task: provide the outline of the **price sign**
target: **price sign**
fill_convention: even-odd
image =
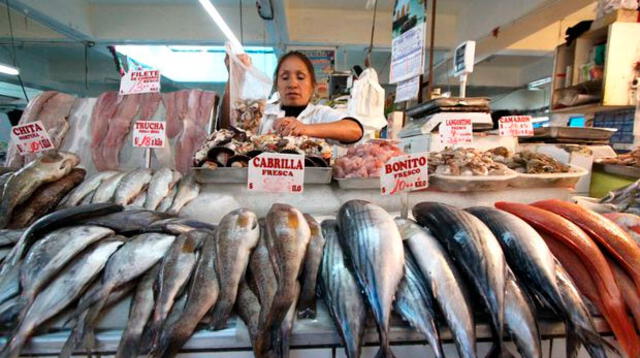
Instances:
[[[49,150],[54,149],[53,143],[49,135],[41,121],[38,121],[12,127],[11,132],[11,137],[17,148],[20,155],[23,155],[33,153],[37,153]]]
[[[534,136],[534,131],[531,116],[507,116],[499,118],[499,136]]]
[[[166,138],[166,123],[162,121],[138,121],[134,123],[133,138],[133,147],[150,148],[162,148],[165,146]]]
[[[425,189],[428,187],[428,153],[418,153],[395,157],[386,162],[382,170],[380,181],[381,191],[382,195],[392,195],[403,192],[407,192]]]
[[[145,71],[132,71],[128,72],[121,78],[119,95],[137,94],[142,93],[155,93],[160,92],[160,82],[161,78],[160,71],[156,70],[149,70]]]
[[[440,140],[441,140],[443,146],[453,146],[459,144],[471,144],[473,140],[472,121],[471,119],[446,119],[441,122],[439,129]]]
[[[250,191],[255,191],[275,193],[302,193],[304,185],[304,170],[305,168],[303,155],[272,153],[264,153],[249,160],[247,189]]]

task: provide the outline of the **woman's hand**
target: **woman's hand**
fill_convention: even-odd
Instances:
[[[277,134],[284,136],[301,136],[306,134],[306,125],[301,122],[293,117],[286,117],[277,119],[274,125],[274,129]]]

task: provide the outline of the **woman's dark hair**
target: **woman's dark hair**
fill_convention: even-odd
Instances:
[[[302,61],[310,74],[313,87],[315,87],[317,83],[315,74],[312,62],[311,62],[307,56],[302,53],[298,51],[290,51],[280,58],[276,67],[274,75],[274,86],[276,90],[277,88],[278,78],[278,74],[283,63],[287,59],[292,57],[296,57]]]

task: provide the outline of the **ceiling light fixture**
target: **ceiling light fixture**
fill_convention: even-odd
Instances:
[[[2,64],[0,64],[0,73],[16,76],[19,75],[19,70],[16,68],[8,65]]]
[[[242,44],[240,42],[226,23],[212,3],[208,0],[199,0],[200,3],[205,10],[224,34],[231,44],[233,50],[238,53],[242,53],[244,52]]]

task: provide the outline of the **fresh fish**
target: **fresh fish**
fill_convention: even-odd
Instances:
[[[298,303],[298,318],[315,318],[316,314],[316,285],[325,243],[320,224],[309,214],[303,214],[311,230],[311,236],[304,262],[302,285],[301,293]]]
[[[432,348],[434,352],[435,357],[444,357],[440,341],[440,335],[435,320],[435,306],[434,299],[417,265],[410,252],[406,250],[405,255],[404,276],[399,286],[394,303],[394,309],[413,327],[425,335],[427,341]]]
[[[296,317],[296,308],[298,303],[301,286],[296,280],[294,290],[296,293],[293,301],[277,333],[273,336],[271,345],[274,349],[273,352],[277,357],[286,358],[290,357],[290,342],[293,325]]]
[[[58,228],[70,225],[75,225],[78,221],[96,216],[106,215],[115,212],[122,211],[123,207],[119,205],[107,204],[94,204],[82,207],[75,207],[56,211],[41,218],[24,231],[18,242],[15,245],[3,264],[0,270],[0,287],[3,287],[2,281],[4,280],[5,273],[15,268],[25,251],[29,249],[32,243],[42,235]]]
[[[114,199],[114,195],[122,180],[127,174],[127,172],[119,172],[119,173],[104,179],[100,184],[96,190],[94,195],[92,199],[92,203],[105,203],[110,202]]]
[[[19,263],[3,274],[0,280],[0,303],[3,303],[8,300],[17,295],[20,291],[20,270],[21,266],[20,261]]]
[[[457,266],[463,272],[482,299],[485,306],[490,314],[498,351],[503,349],[502,340],[504,329],[504,303],[505,281],[507,266],[500,244],[490,230],[476,217],[464,211],[445,204],[429,202],[417,204],[413,209],[413,214],[419,224],[428,227],[433,234],[442,243]]]
[[[360,358],[361,346],[367,318],[367,308],[359,287],[355,279],[346,264],[344,255],[339,241],[336,220],[325,220],[321,224],[323,235],[326,240],[319,277],[319,294],[323,299],[334,322],[342,340],[347,358]]]
[[[174,185],[170,190],[168,194],[162,199],[156,210],[160,212],[167,212],[170,208],[173,203],[175,197],[177,193],[177,185]]]
[[[542,352],[539,331],[532,304],[526,294],[516,282],[512,274],[509,272],[506,284],[505,299],[505,313],[504,317],[507,330],[513,339],[520,353],[523,358],[542,358]]]
[[[11,338],[0,356],[5,357],[18,357],[23,346],[37,327],[61,311],[77,298],[102,269],[111,255],[122,245],[122,241],[114,240],[108,240],[100,243],[77,259],[63,270],[59,276],[46,288],[38,295],[21,322],[17,331]]]
[[[133,199],[147,187],[152,177],[152,170],[144,168],[146,169],[136,169],[128,173],[123,177],[114,194],[114,203],[122,205],[127,205],[133,201]]]
[[[146,231],[152,224],[170,217],[169,215],[143,209],[134,209],[132,210],[122,211],[100,216],[94,217],[81,221],[82,224],[89,225],[97,225],[107,227],[115,231],[120,234],[125,235],[137,234]]]
[[[193,230],[207,230],[213,232],[217,229],[218,226],[196,220],[183,218],[169,218],[156,221],[149,225],[145,229],[146,232],[163,232],[173,234],[181,234]]]
[[[212,314],[211,326],[215,329],[223,329],[235,303],[239,283],[245,274],[251,252],[258,242],[260,233],[258,219],[254,213],[246,209],[241,208],[230,212],[222,218],[216,232],[216,267],[218,271],[218,278],[221,288],[218,299]]]
[[[153,342],[157,342],[163,324],[168,316],[176,298],[185,286],[195,266],[197,258],[197,251],[200,245],[199,238],[197,235],[182,234],[176,238],[171,247],[162,261],[161,267],[157,282],[157,296],[154,309],[149,328]]]
[[[440,242],[426,229],[409,220],[396,219],[401,236],[412,255],[426,282],[432,296],[438,305],[446,321],[452,332],[453,338],[460,357],[465,358],[471,358],[476,357],[475,342],[475,327],[471,308],[462,285],[462,278]]]
[[[617,207],[613,204],[609,204],[601,203],[597,199],[588,197],[574,196],[570,199],[577,204],[587,209],[592,210],[599,213],[612,213],[617,211]]]
[[[123,358],[136,357],[138,356],[141,338],[145,327],[152,313],[154,306],[154,291],[153,287],[161,265],[157,264],[145,274],[137,285],[134,297],[131,303],[127,325],[121,337],[115,358]]]
[[[73,168],[79,164],[79,159],[77,155],[65,152],[49,152],[28,164],[14,173],[7,181],[4,186],[2,200],[0,203],[0,229],[5,228],[8,224],[15,207],[28,199],[41,185],[59,180],[70,172]]]
[[[0,202],[1,202],[3,195],[4,191],[4,187],[6,183],[13,175],[14,171],[9,171],[11,172],[7,172],[0,175]]]
[[[38,293],[49,281],[53,279],[64,266],[85,249],[96,242],[114,234],[112,230],[98,226],[74,226],[55,230],[34,244],[25,257],[21,269],[21,277],[22,297],[26,306],[30,304]]]
[[[61,199],[84,179],[86,172],[84,169],[74,168],[65,176],[57,181],[41,185],[31,196],[28,200],[16,206],[10,222],[8,226],[11,229],[17,229],[26,227],[42,216],[49,212],[56,207]]]
[[[147,192],[148,194],[144,206],[147,210],[155,210],[164,198],[168,195],[177,182],[182,178],[182,174],[175,172],[170,169],[165,167],[158,170],[154,173],[149,185]]]
[[[382,208],[366,201],[353,200],[345,203],[340,209],[337,217],[341,243],[344,253],[351,265],[358,283],[365,295],[367,301],[373,313],[379,333],[381,349],[378,353],[378,357],[394,357],[389,344],[389,322],[393,298],[403,277],[404,259],[404,251],[401,237],[393,218]]]
[[[258,331],[259,319],[260,311],[261,309],[259,300],[255,293],[251,289],[244,278],[240,282],[238,289],[238,292],[235,305],[237,313],[246,325],[252,345],[255,343],[255,339]]]
[[[184,309],[178,320],[163,330],[159,343],[153,351],[150,357],[171,357],[176,355],[179,350],[186,342],[195,330],[198,323],[215,304],[218,297],[220,287],[217,278],[215,258],[215,238],[209,231],[191,231],[186,235],[197,235],[201,237],[203,242],[202,252],[195,270],[187,296],[188,298]]]
[[[103,181],[119,173],[120,172],[114,171],[102,171],[104,172],[99,172],[86,180],[81,184],[71,191],[65,199],[60,203],[59,208],[63,208],[77,206],[84,198],[97,189]]]
[[[640,248],[626,232],[613,222],[599,214],[585,209],[575,204],[568,202],[554,199],[536,202],[533,206],[555,213],[574,223],[587,233],[591,238],[606,250],[625,270],[633,280],[636,286],[636,290],[640,293],[640,253]],[[637,347],[640,349],[640,342]]]
[[[303,261],[310,238],[310,230],[302,213],[289,205],[276,203],[272,206],[267,215],[266,220],[267,234],[265,238],[271,261],[278,284],[276,292],[268,312],[261,328],[266,334],[259,335],[256,344],[260,347],[269,346],[266,342],[272,342],[273,337],[278,331],[288,311],[296,298],[297,279],[301,271]],[[261,341],[267,337],[268,341]]]
[[[602,298],[603,308],[602,312],[612,329],[616,337],[627,354],[632,357],[640,356],[640,339],[626,313],[623,300],[607,261],[594,241],[583,231],[573,223],[556,214],[534,206],[516,203],[498,202],[494,205],[499,209],[507,211],[523,219],[537,230],[564,245],[578,256],[579,260],[584,264],[593,280],[596,288]]]
[[[180,211],[184,206],[197,197],[200,191],[200,187],[198,183],[196,183],[195,178],[193,174],[190,174],[181,179],[177,186],[177,191],[170,207],[166,212],[173,215],[178,215]]]
[[[0,305],[0,330],[3,332],[10,332],[15,330],[19,315],[23,307],[22,302],[19,296],[14,296]]]
[[[146,200],[147,196],[147,193],[145,192],[141,192],[130,202],[129,206],[131,207],[140,208],[144,208],[144,204]]]
[[[24,230],[19,229],[17,230],[3,229],[1,230],[0,231],[0,247],[7,246],[12,246],[16,243],[18,242],[24,231]]]
[[[82,206],[86,205],[90,205],[93,201],[94,196],[96,192],[97,191],[92,191],[86,196],[82,200],[79,205]]]
[[[640,327],[640,298],[635,288],[633,281],[623,269],[616,263],[612,260],[608,259],[610,265],[618,286],[628,309],[631,312],[636,324],[636,328]]]
[[[95,294],[87,298],[84,304],[78,305],[77,312],[81,312],[85,310],[90,306],[94,304],[103,305],[106,299],[113,290],[126,283],[139,277],[152,267],[163,258],[175,239],[175,236],[155,233],[139,234],[132,238],[119,249],[108,262],[105,268],[102,280],[102,286]]]
[[[614,222],[628,233],[636,243],[636,244],[640,246],[640,216],[634,214],[624,213],[604,213],[603,216]]]

